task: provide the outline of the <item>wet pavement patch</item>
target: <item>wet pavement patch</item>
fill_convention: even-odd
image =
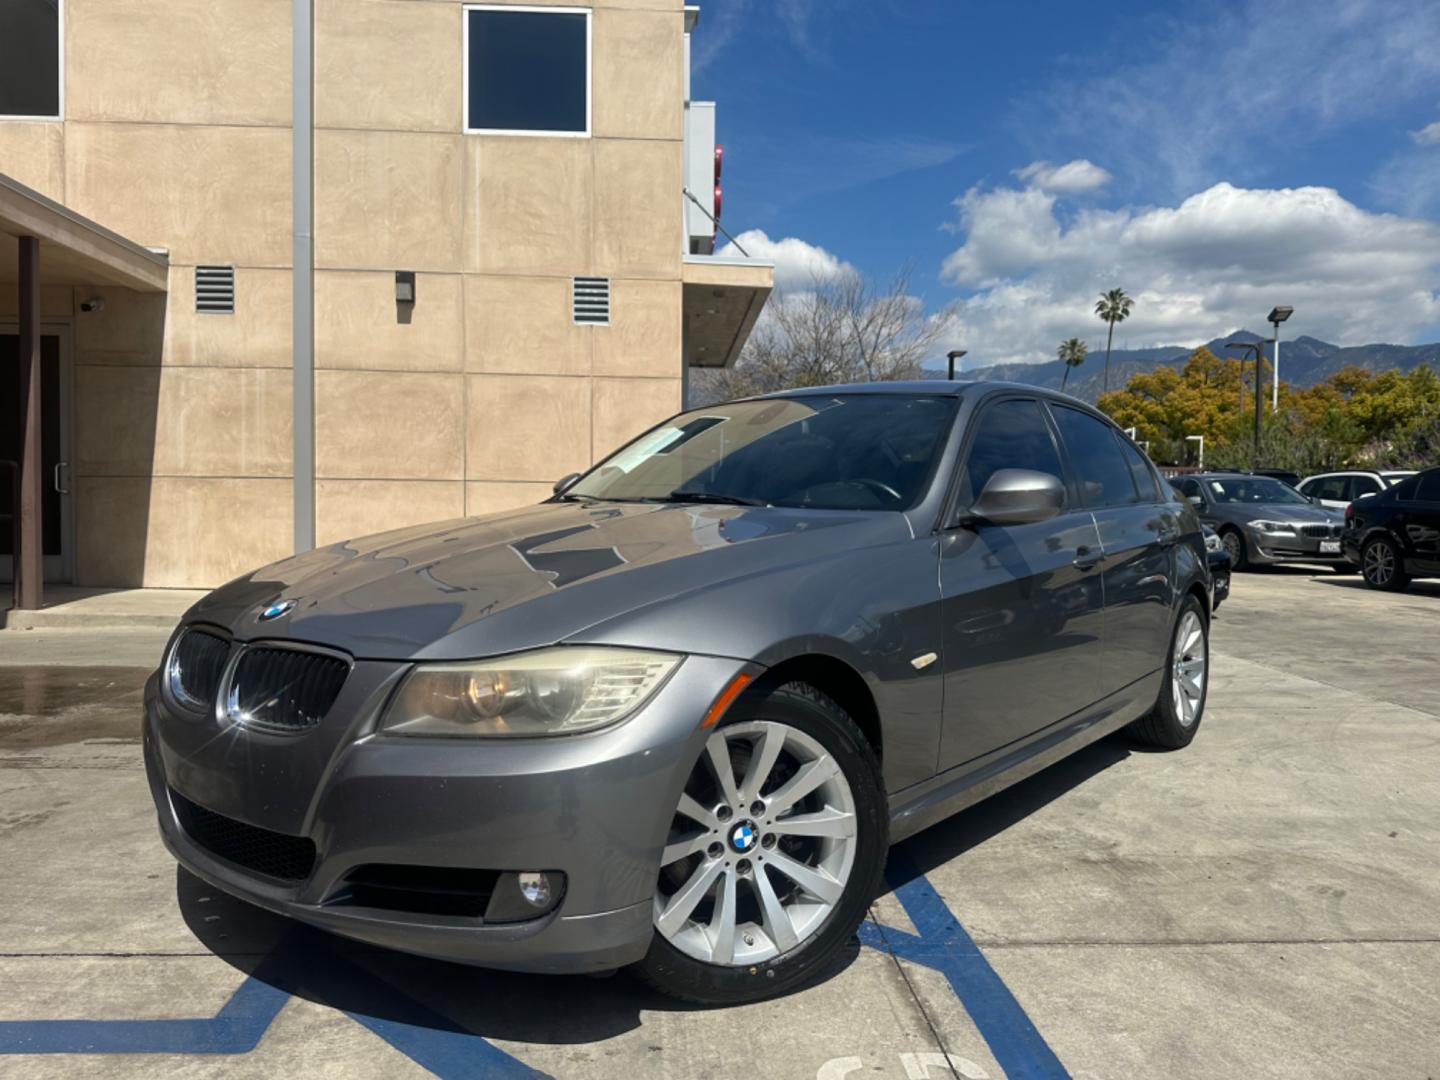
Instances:
[[[122,667],[0,667],[0,750],[21,750],[95,742],[139,742],[143,709],[143,686],[150,672],[144,668]]]

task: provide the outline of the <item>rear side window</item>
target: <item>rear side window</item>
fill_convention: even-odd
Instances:
[[[1432,470],[1421,474],[1418,478],[1418,484],[1414,498],[1418,501],[1440,503],[1440,470]]]
[[[1145,454],[1127,438],[1112,432],[1129,466],[1141,502],[1168,501],[1162,490],[1157,484],[1156,477]]]
[[[1355,476],[1350,478],[1350,482],[1345,497],[1350,502],[1363,496],[1375,494],[1383,490],[1383,486],[1377,478],[1369,476]]]
[[[1349,501],[1346,493],[1347,489],[1347,478],[1342,476],[1333,476],[1317,479],[1306,486],[1301,492],[1308,497],[1340,501]]]
[[[1063,478],[1063,471],[1051,431],[1036,401],[1019,399],[1002,401],[987,407],[980,416],[962,477],[959,505],[968,507],[975,501],[995,472],[1004,469],[1027,469]]]
[[[1135,504],[1139,498],[1130,468],[1123,454],[1120,443],[1110,426],[1080,411],[1064,406],[1052,406],[1073,471],[1076,476],[1085,505],[1095,508]]]

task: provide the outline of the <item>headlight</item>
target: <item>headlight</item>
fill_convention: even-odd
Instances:
[[[1281,535],[1295,535],[1295,526],[1291,523],[1268,521],[1255,521],[1251,523],[1251,527],[1263,533]]]
[[[632,713],[650,697],[680,663],[679,655],[619,648],[557,647],[488,660],[419,665],[407,676],[385,714],[381,727],[387,733],[417,736],[530,737],[570,734],[604,727]]]
[[[1206,549],[1210,552],[1218,552],[1222,550],[1224,546],[1219,534],[1212,531],[1205,533],[1204,540]]]

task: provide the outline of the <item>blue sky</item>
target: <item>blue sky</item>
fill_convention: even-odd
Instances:
[[[788,288],[852,267],[881,279],[910,264],[913,292],[952,323],[954,343],[971,349],[978,362],[1047,358],[1063,335],[1102,335],[1089,311],[1095,293],[1118,283],[1138,298],[1135,316],[1117,330],[1117,344],[1196,343],[1246,324],[1254,329],[1275,302],[1297,307],[1291,330],[1342,343],[1440,341],[1440,4],[1433,0],[1231,0],[1196,4],[969,0],[707,0],[695,42],[694,96],[717,99],[726,160],[724,225],[776,260]]]

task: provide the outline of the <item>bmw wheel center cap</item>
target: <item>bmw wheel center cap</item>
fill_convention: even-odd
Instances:
[[[729,835],[729,843],[733,851],[740,854],[744,854],[752,851],[759,841],[759,832],[754,823],[746,819],[737,824],[731,831]]]

